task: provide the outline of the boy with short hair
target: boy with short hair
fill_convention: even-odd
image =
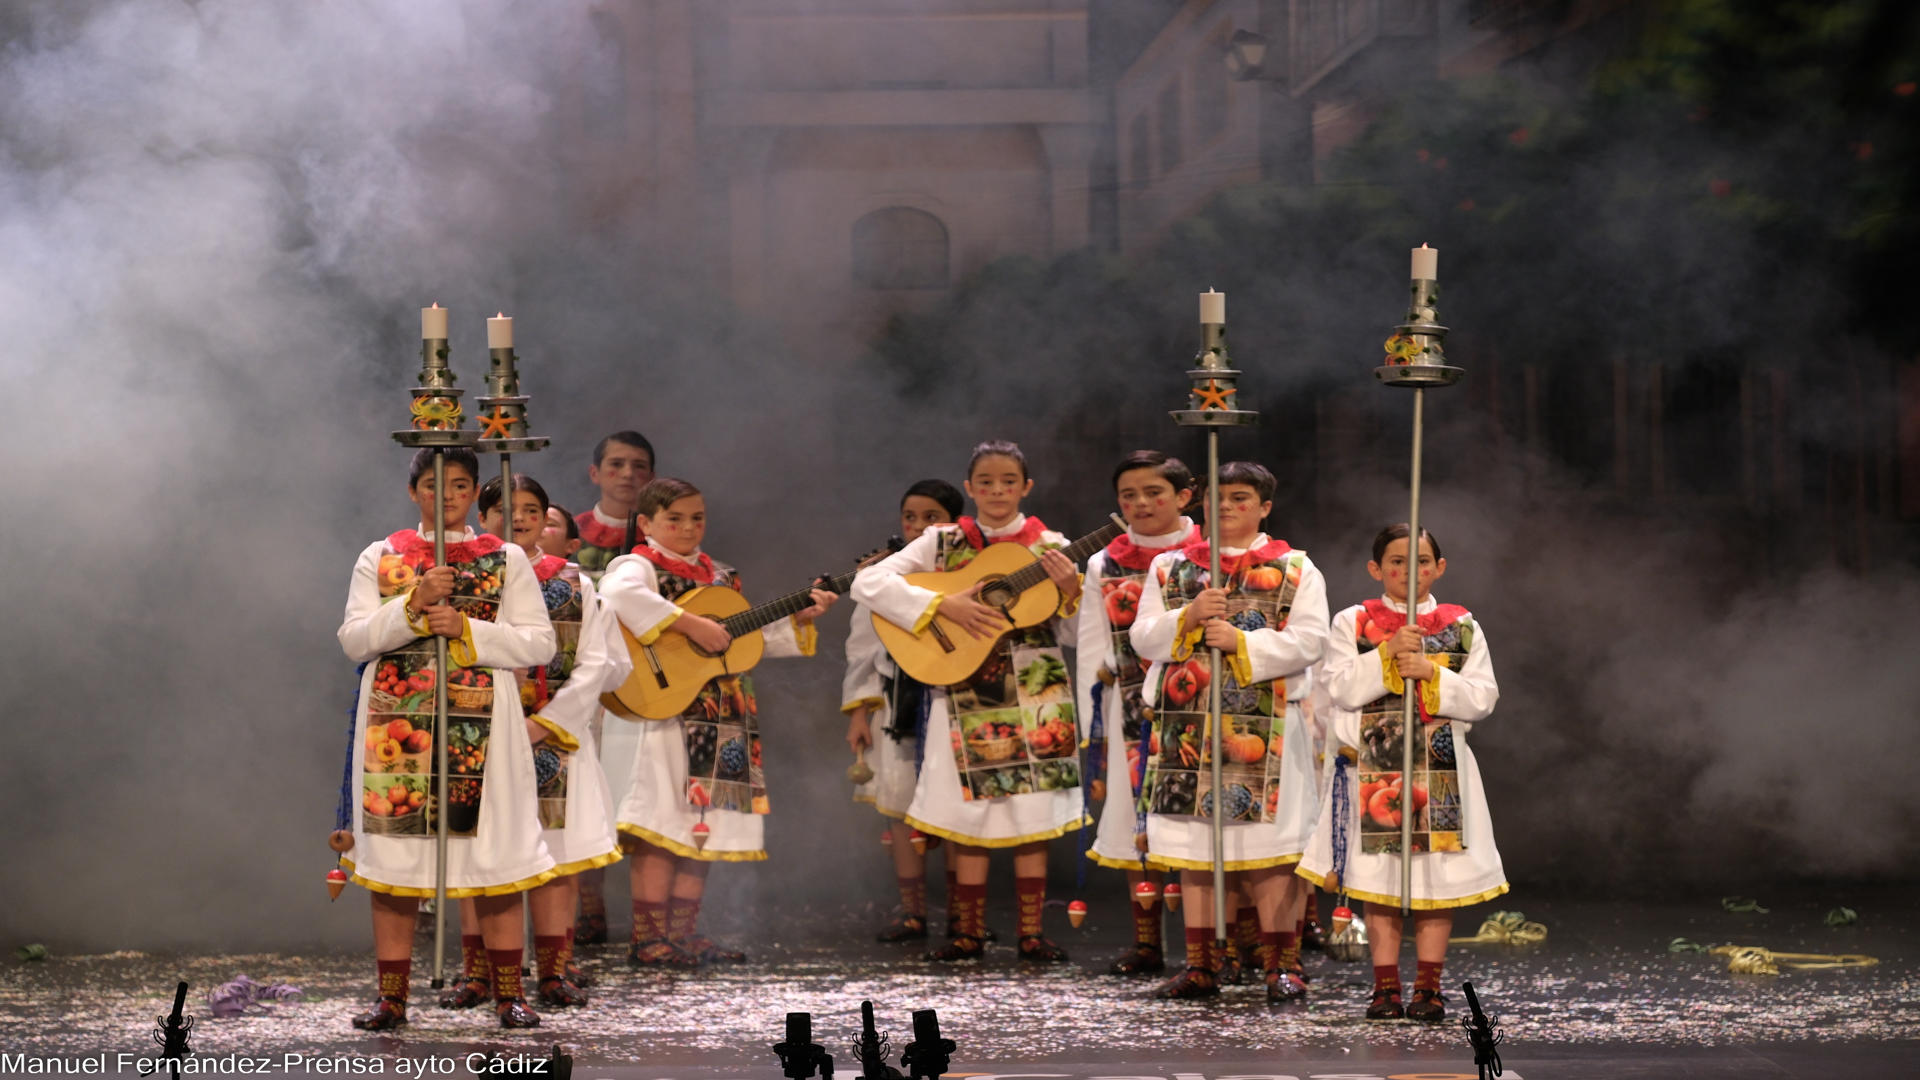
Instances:
[[[583,545],[574,516],[566,508],[550,502],[546,517],[546,522],[538,541],[541,551],[573,562]]]
[[[1161,989],[1162,997],[1195,998],[1218,994],[1220,957],[1214,957],[1212,814],[1225,814],[1223,841],[1226,869],[1246,875],[1257,908],[1269,1002],[1299,1001],[1305,995],[1293,929],[1302,893],[1292,872],[1307,847],[1317,812],[1314,764],[1307,748],[1300,703],[1309,690],[1308,670],[1325,652],[1329,621],[1323,579],[1306,555],[1262,531],[1276,485],[1272,472],[1253,462],[1232,462],[1219,472],[1220,583],[1211,581],[1207,541],[1155,557],[1130,637],[1137,653],[1153,662],[1145,693],[1154,714],[1151,752],[1142,797],[1148,808],[1148,846],[1154,863],[1181,870],[1188,943],[1188,969]],[[1211,672],[1205,649],[1221,650],[1222,747],[1211,746],[1209,705]],[[1223,790],[1211,790],[1212,754],[1223,753]]]
[[[367,546],[357,561],[338,638],[349,659],[364,663],[353,745],[362,749],[361,799],[353,820],[353,845],[340,863],[371,895],[380,996],[371,1009],[352,1020],[358,1029],[387,1030],[406,1024],[413,935],[420,898],[435,895],[436,831],[430,821],[437,741],[447,739],[449,754],[447,880],[449,898],[475,900],[500,1024],[508,1028],[535,1027],[540,1019],[526,1004],[519,979],[523,942],[521,893],[551,878],[555,862],[542,842],[531,740],[546,732],[522,713],[515,670],[549,662],[556,638],[525,551],[465,526],[477,489],[478,462],[471,449],[444,450],[445,492],[436,491],[431,449],[416,453],[409,476],[408,496],[419,507],[420,528],[403,530]],[[443,678],[449,694],[448,731],[436,730],[435,692]],[[445,566],[435,566],[432,533],[436,520],[445,521]],[[448,638],[448,671],[440,672],[433,637]]]
[[[584,571],[597,580],[614,558],[628,553],[627,531],[636,509],[640,492],[654,477],[656,464],[653,446],[640,432],[626,429],[606,436],[595,447],[589,478],[601,491],[595,507],[575,519],[582,545],[574,557]],[[637,526],[633,543],[644,539],[644,521]]]
[[[1129,529],[1089,560],[1085,583],[1086,594],[1098,601],[1082,604],[1077,625],[1077,655],[1081,670],[1098,674],[1078,681],[1080,711],[1099,734],[1089,750],[1089,773],[1103,775],[1106,797],[1089,857],[1102,866],[1126,871],[1135,930],[1134,946],[1109,966],[1109,974],[1150,974],[1164,969],[1161,910],[1158,905],[1162,871],[1148,866],[1144,815],[1137,813],[1134,781],[1146,743],[1148,714],[1142,694],[1148,664],[1134,653],[1128,634],[1136,618],[1148,570],[1155,556],[1203,539],[1196,525],[1182,513],[1196,486],[1191,472],[1181,461],[1155,449],[1128,454],[1113,471],[1114,491]],[[1139,903],[1142,884],[1151,889],[1146,903]],[[1093,687],[1103,686],[1097,708]]]

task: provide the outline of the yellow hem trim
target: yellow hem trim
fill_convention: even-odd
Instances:
[[[1300,862],[1304,853],[1253,860],[1229,860],[1224,865],[1227,872],[1262,869],[1296,864]],[[1149,854],[1149,865],[1160,868],[1202,871],[1211,871],[1214,865],[1212,860],[1195,860],[1158,856]]]
[[[1079,575],[1081,583],[1081,592],[1070,599],[1063,596],[1060,604],[1056,609],[1056,618],[1071,618],[1076,614],[1085,595],[1085,576],[1083,572]]]
[[[940,605],[947,598],[946,594],[935,593],[931,602],[918,617],[910,630],[915,634],[922,633],[932,623]]]
[[[556,866],[554,872],[556,878],[574,875],[589,870],[606,866],[619,861],[624,857],[621,851],[617,848],[602,855],[574,861]]]
[[[642,828],[621,822],[617,827],[620,833],[633,837],[678,856],[705,862],[744,862],[767,861],[768,855],[764,850],[715,852],[701,850],[691,845],[683,844]]]
[[[1104,856],[1090,848],[1085,855],[1089,860],[1102,867],[1116,870],[1137,872],[1142,870],[1141,860],[1137,858],[1123,862]],[[1152,861],[1149,855],[1148,860],[1148,868],[1152,867]]]
[[[1083,813],[1079,819],[1047,831],[1008,839],[982,839],[970,837],[953,831],[939,828],[909,816],[904,816],[899,819],[923,833],[967,846],[996,849],[1018,846],[1030,843],[1054,839],[1093,824],[1093,820]]]
[[[462,613],[461,632],[459,638],[449,641],[449,663],[461,667],[471,667],[477,664],[477,651],[472,637],[471,620]]]
[[[451,900],[516,894],[530,890],[551,880],[556,876],[556,871],[550,869],[540,874],[507,884],[481,887],[449,887],[445,893]],[[392,885],[366,878],[358,874],[353,862],[344,856],[338,861],[349,873],[351,882],[372,891],[400,897],[421,898],[434,898],[436,889]]]
[[[535,713],[527,718],[538,724],[549,732],[549,739],[559,749],[569,753],[576,752],[581,748],[577,739],[554,722],[539,714]]]
[[[676,605],[673,609],[672,614],[664,618],[649,629],[643,634],[637,635],[636,640],[643,646],[652,644],[681,617],[685,614],[684,610]]]
[[[858,804],[867,805],[880,815],[890,820],[897,821],[905,821],[905,812],[895,812],[887,810],[878,806],[877,800],[869,796],[854,796],[852,801]]]
[[[797,617],[792,617],[796,641],[802,657],[811,657],[815,655],[817,647],[818,633],[814,623],[810,621],[802,623]]]
[[[870,696],[845,703],[840,708],[841,714],[850,714],[860,708],[877,709],[884,707],[886,700],[877,696]]]
[[[1495,888],[1463,898],[1435,899],[1415,898],[1410,906],[1414,910],[1441,910],[1469,906],[1496,898],[1509,892],[1510,885],[1504,882]],[[1340,894],[1354,899],[1386,905],[1399,906],[1401,902],[1399,896],[1344,889]],[[1298,869],[1296,875],[1319,887],[1325,888],[1325,875]]]
[[[1239,685],[1243,687],[1251,686],[1252,681],[1252,668],[1247,644],[1248,638],[1247,631],[1236,629],[1236,647],[1233,653],[1225,657]]]

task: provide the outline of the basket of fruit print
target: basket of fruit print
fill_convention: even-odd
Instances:
[[[493,694],[493,678],[489,670],[483,669],[462,668],[453,670],[448,682],[448,692],[450,704],[463,709],[485,709],[491,706]]]
[[[985,738],[975,735],[968,740],[970,751],[980,761],[991,763],[1006,761],[1013,757],[1019,744],[1019,740],[1012,736]]]
[[[1021,712],[1017,709],[1003,709],[966,717],[966,744],[971,758],[976,762],[990,764],[1011,760],[1020,750],[1022,742],[1021,727]]]

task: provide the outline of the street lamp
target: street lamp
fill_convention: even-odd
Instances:
[[[1234,81],[1250,81],[1262,78],[1262,67],[1269,46],[1267,41],[1262,35],[1240,28],[1231,37],[1223,59],[1230,79]]]

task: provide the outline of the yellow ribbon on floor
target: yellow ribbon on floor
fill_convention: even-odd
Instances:
[[[1757,946],[1721,945],[1710,950],[1713,955],[1728,957],[1730,973],[1748,974],[1778,975],[1782,966],[1795,970],[1818,970],[1876,966],[1879,962],[1877,958],[1858,954],[1827,954],[1776,952]]]
[[[1535,944],[1546,940],[1548,930],[1542,923],[1527,921],[1521,912],[1494,912],[1484,920],[1477,934],[1470,937],[1456,937],[1448,939],[1450,944],[1479,943],[1512,944]]]

